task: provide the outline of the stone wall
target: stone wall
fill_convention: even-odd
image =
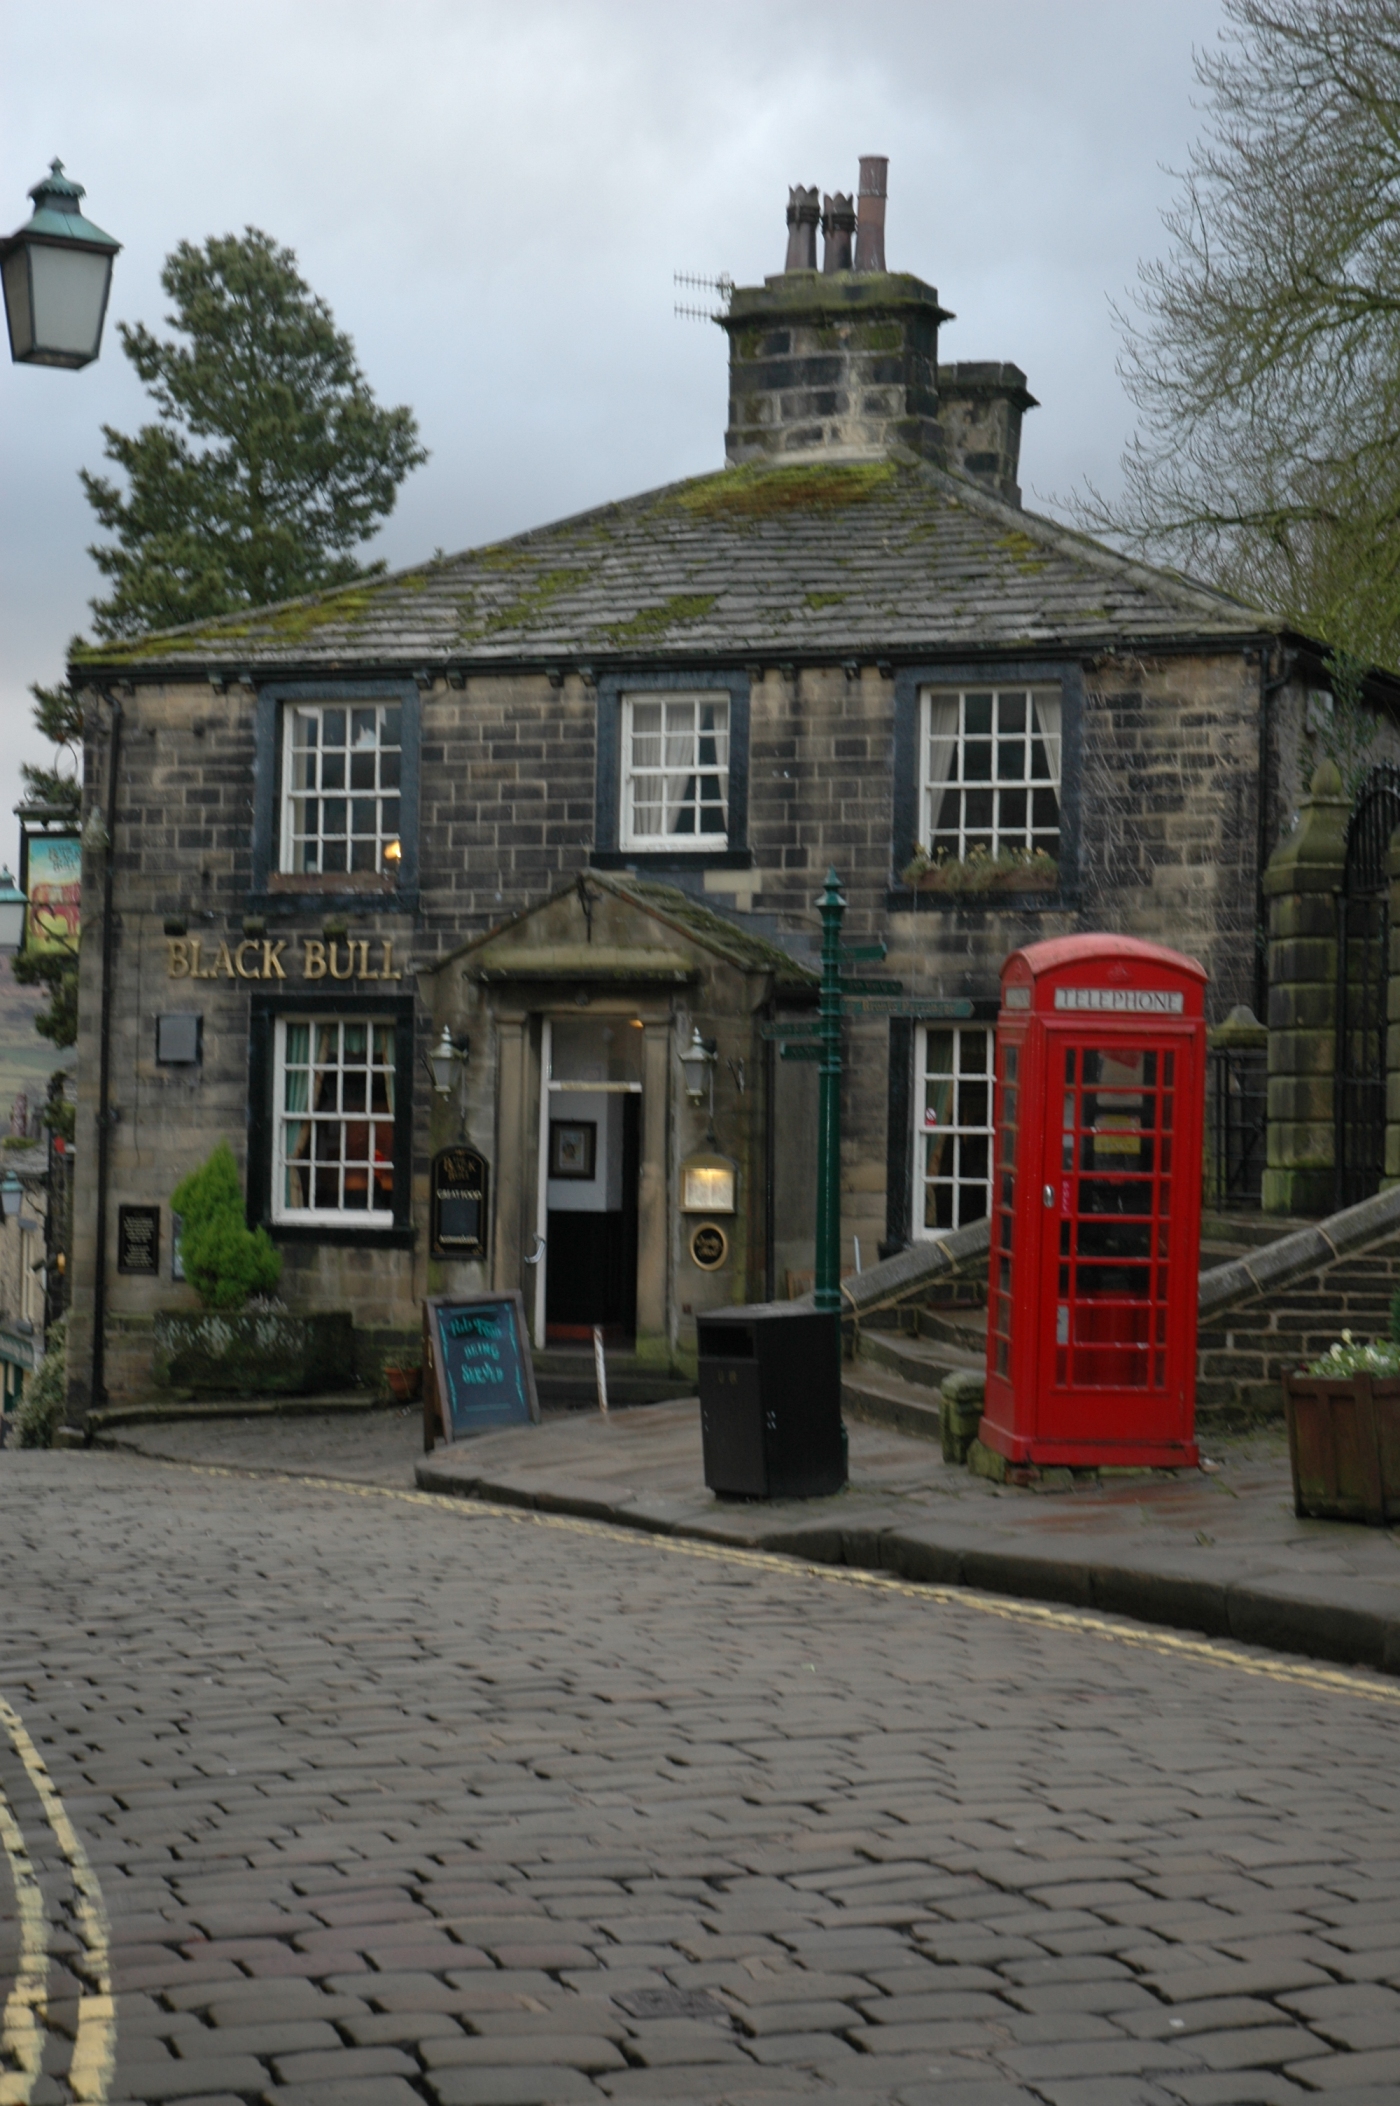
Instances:
[[[1363,1341],[1388,1334],[1391,1299],[1400,1291],[1400,1188],[1395,1188],[1201,1276],[1198,1352],[1198,1413],[1204,1425],[1244,1425],[1283,1414],[1283,1374],[1323,1355],[1345,1328]]]
[[[675,874],[719,908],[752,913],[814,959],[818,924],[813,902],[828,863],[838,867],[848,898],[847,941],[889,940],[888,970],[914,995],[964,995],[994,1005],[1001,961],[1012,948],[1041,937],[1097,928],[1151,936],[1202,956],[1211,971],[1210,1011],[1217,1019],[1253,994],[1258,666],[1236,651],[1145,660],[1113,656],[1084,667],[1082,821],[1077,889],[1048,907],[912,896],[896,878],[909,843],[894,841],[896,682],[876,666],[750,667],[749,866]],[[141,684],[126,699],[116,827],[109,1292],[113,1313],[137,1319],[194,1299],[169,1278],[169,1197],[175,1183],[224,1138],[247,1163],[250,986],[236,977],[171,980],[166,925],[210,941],[242,934],[252,903],[255,695],[235,680],[221,693],[204,684]],[[392,942],[405,971],[395,993],[415,993],[409,960],[427,966],[585,870],[594,838],[597,757],[594,690],[579,674],[518,673],[435,681],[422,693],[421,883],[416,917],[384,895],[368,896],[347,921],[355,939]],[[907,1205],[908,1162],[888,1191],[889,1024],[872,1018],[850,1025],[843,1123],[844,1263],[857,1236],[867,1259]],[[421,1248],[359,1250],[332,1242],[285,1242],[285,1292],[303,1308],[354,1307],[363,1326],[388,1335],[411,1326],[427,1275]],[[78,1160],[94,1165],[102,860],[90,852],[85,863]],[[115,1271],[115,1223],[123,1202],[162,1206],[161,1273],[152,1280]],[[75,1225],[76,1371],[86,1366],[94,1247],[94,1179],[84,1168]],[[170,1008],[198,1008],[204,1017],[204,1061],[192,1070],[157,1065],[155,1016]],[[312,896],[275,900],[270,935],[321,938],[328,918]],[[423,1220],[430,1141],[421,1062],[415,1089],[414,1216]],[[102,807],[106,738],[89,741],[87,811]],[[426,1050],[426,1013],[419,1003],[420,1050]]]

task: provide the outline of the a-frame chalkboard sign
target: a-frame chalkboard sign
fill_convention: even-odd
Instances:
[[[451,1442],[485,1430],[539,1421],[540,1414],[521,1291],[511,1290],[428,1297],[423,1304],[424,1449],[430,1451],[437,1437]]]

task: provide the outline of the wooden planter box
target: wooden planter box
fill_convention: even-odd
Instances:
[[[1380,1525],[1400,1519],[1400,1378],[1360,1374],[1350,1377],[1320,1377],[1299,1372],[1285,1376],[1286,1413],[1296,1512],[1301,1516],[1350,1520]]]

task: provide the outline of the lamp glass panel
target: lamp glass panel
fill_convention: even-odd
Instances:
[[[9,327],[13,360],[25,360],[33,350],[33,325],[30,295],[27,251],[21,246],[6,257],[3,266],[4,294]]]
[[[92,360],[98,353],[112,258],[107,254],[35,244],[30,252],[35,358]]]
[[[27,903],[21,900],[10,903],[0,902],[0,950],[17,950],[23,941]]]

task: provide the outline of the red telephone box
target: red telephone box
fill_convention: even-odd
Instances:
[[[979,1438],[1012,1461],[1080,1466],[1195,1466],[1194,1417],[1205,1066],[1204,969],[1190,958],[1136,939],[1098,935],[1049,940],[1017,951],[1004,963],[996,1051],[996,1120],[990,1258],[986,1392]]]

